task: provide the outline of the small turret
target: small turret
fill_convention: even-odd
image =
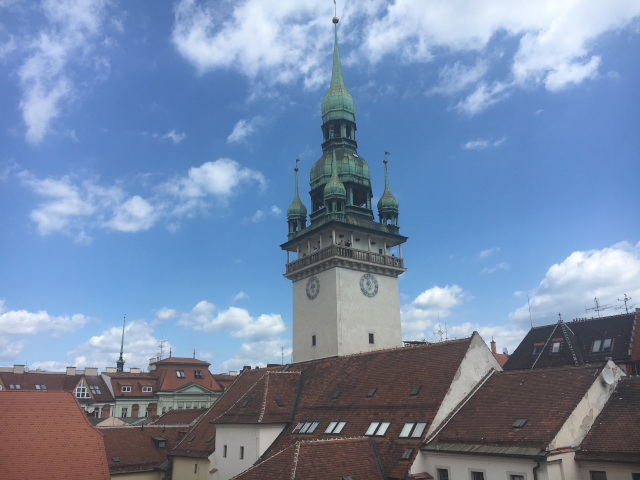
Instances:
[[[295,237],[298,232],[306,227],[307,210],[305,206],[300,200],[298,186],[298,170],[297,163],[300,159],[296,159],[296,167],[294,168],[295,174],[295,189],[294,198],[291,204],[287,210],[287,218],[289,231],[288,232],[288,239],[290,240]]]
[[[399,229],[398,223],[399,203],[390,191],[389,186],[387,165],[388,161],[385,154],[384,164],[385,172],[385,186],[384,191],[377,205],[380,223],[390,226],[395,227],[396,230]]]
[[[346,199],[346,189],[342,181],[340,181],[337,171],[337,163],[334,149],[332,159],[332,173],[329,181],[324,188],[324,204],[326,211],[326,213],[336,218],[343,220],[344,214],[344,207]]]

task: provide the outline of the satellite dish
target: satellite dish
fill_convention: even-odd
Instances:
[[[611,370],[605,368],[602,372],[602,378],[603,382],[607,385],[611,385],[614,383],[615,379],[614,375]]]

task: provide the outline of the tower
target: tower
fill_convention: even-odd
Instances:
[[[385,188],[378,204],[379,221],[375,221],[371,205],[372,191],[368,164],[357,152],[355,108],[352,97],[344,84],[339,53],[337,30],[338,17],[334,17],[334,47],[331,84],[321,103],[322,123],[322,156],[310,170],[310,223],[307,227],[307,211],[298,194],[298,169],[296,160],[294,200],[287,211],[288,240],[280,247],[287,252],[286,277],[293,282],[293,362],[402,346],[398,282],[397,277],[405,271],[401,246],[408,238],[399,234],[399,203],[390,192],[386,156],[384,160]],[[391,253],[393,247],[398,247],[398,257]]]
[[[121,342],[120,356],[116,363],[116,371],[121,372],[123,372],[125,362],[123,358],[123,346],[125,329],[126,315],[123,321],[123,326]]]

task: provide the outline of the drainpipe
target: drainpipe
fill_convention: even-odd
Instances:
[[[533,476],[533,480],[538,480],[538,476],[537,472],[541,466],[541,463],[538,456],[535,460],[536,461],[536,465],[533,468],[532,472]]]

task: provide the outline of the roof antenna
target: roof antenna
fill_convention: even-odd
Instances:
[[[121,372],[125,371],[124,370],[124,366],[125,362],[123,358],[123,347],[125,328],[126,319],[126,315],[125,313],[123,320],[123,326],[121,342],[121,347],[120,354],[119,358],[116,363],[116,371]]]
[[[598,314],[598,318],[601,318],[600,313],[600,311],[602,311],[606,309],[611,308],[611,305],[600,305],[599,301],[598,300],[595,296],[594,301],[595,307],[591,308],[585,308],[586,311],[593,310],[597,312]]]
[[[337,17],[337,7],[336,0],[333,0],[334,6],[334,17]]]
[[[194,360],[196,357],[196,350],[194,347],[193,356]]]
[[[624,307],[628,315],[629,311],[628,301],[632,299],[632,297],[627,297],[627,296],[626,292],[624,295],[624,299],[619,299],[618,297],[618,301],[624,302],[625,306]],[[616,307],[619,309],[623,308],[621,305],[620,307]],[[635,305],[631,305],[632,308]]]
[[[530,306],[530,301],[529,296],[527,293],[528,307],[530,319],[530,324],[532,330],[533,327],[532,322],[532,318]]]

